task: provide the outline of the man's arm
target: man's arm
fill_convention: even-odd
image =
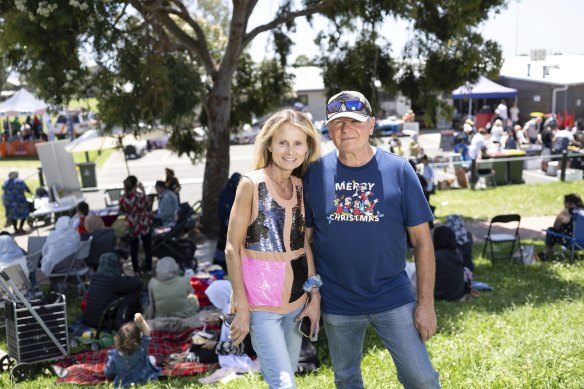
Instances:
[[[437,321],[434,309],[435,258],[433,246],[429,229],[428,223],[424,223],[413,227],[407,227],[411,242],[414,248],[414,254],[416,267],[417,287],[417,306],[414,315],[414,321],[423,342],[425,342],[433,336],[436,330]]]

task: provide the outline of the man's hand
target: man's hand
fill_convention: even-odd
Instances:
[[[422,342],[426,343],[431,337],[435,334],[437,326],[437,320],[435,312],[433,307],[429,307],[418,304],[414,312],[414,323],[420,335]]]

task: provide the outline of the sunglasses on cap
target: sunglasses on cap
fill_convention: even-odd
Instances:
[[[370,110],[366,107],[365,103],[359,100],[347,100],[345,101],[334,101],[330,103],[326,106],[326,112],[329,114],[337,113],[341,111],[342,106],[344,105],[347,112],[353,112],[364,111],[370,117]]]

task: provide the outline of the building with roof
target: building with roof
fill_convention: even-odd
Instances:
[[[570,114],[574,113],[576,118],[584,117],[584,61],[584,55],[546,55],[545,50],[533,50],[529,56],[518,56],[506,58],[500,72],[499,84],[518,89],[517,101],[520,112],[520,121],[524,122],[529,119],[530,112],[559,113],[563,116],[566,112]]]
[[[304,104],[304,111],[311,113],[315,122],[325,120],[325,108],[328,98],[326,94],[323,78],[322,69],[314,66],[308,66],[304,67],[294,67],[287,70],[294,75],[293,87],[296,94],[296,100]],[[379,94],[381,112],[375,112],[376,116],[384,118],[390,115],[396,115],[400,117],[408,111],[411,107],[411,103],[409,99],[400,94],[394,95],[388,94],[380,89]]]

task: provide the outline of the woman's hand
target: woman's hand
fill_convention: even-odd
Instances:
[[[234,319],[230,326],[230,335],[229,337],[233,345],[237,346],[243,342],[245,338],[250,332],[250,312],[247,310],[239,310],[236,314]]]
[[[310,335],[314,335],[317,330],[318,325],[320,318],[320,301],[321,297],[319,292],[312,292],[310,295],[310,301],[296,318],[295,320],[298,321],[302,320],[303,317],[308,316],[311,322]]]

